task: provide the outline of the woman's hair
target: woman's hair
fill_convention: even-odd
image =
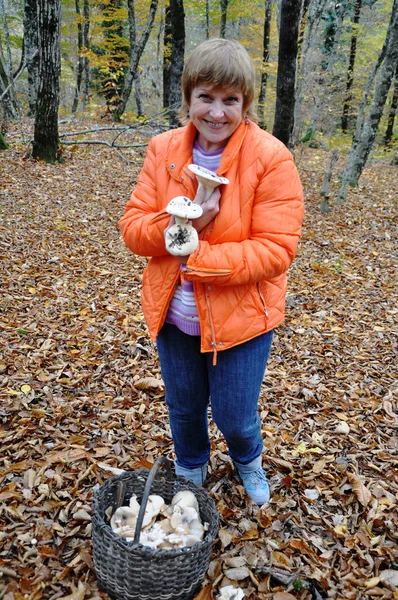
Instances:
[[[243,114],[256,122],[257,118],[253,105],[255,81],[255,71],[253,63],[245,48],[238,41],[226,39],[213,38],[200,43],[190,54],[186,60],[182,77],[183,103],[179,112],[180,121],[186,123],[193,89],[201,84],[209,85],[214,88],[221,88],[241,92],[243,96]]]

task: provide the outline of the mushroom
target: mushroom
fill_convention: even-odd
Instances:
[[[129,507],[123,506],[118,508],[112,516],[110,524],[113,531],[119,530],[124,527],[127,527],[135,530],[136,521],[137,519],[137,514],[134,509]]]
[[[196,512],[199,513],[199,506],[198,501],[194,493],[189,490],[181,490],[174,495],[171,502],[171,506],[173,507],[177,505],[181,508],[186,506],[195,508]]]
[[[168,204],[166,208],[166,212],[175,217],[176,223],[167,229],[165,233],[165,238],[166,248],[169,253],[175,256],[183,256],[191,254],[197,248],[198,242],[198,235],[195,229],[188,221],[199,217],[203,214],[203,209],[198,205],[193,203],[189,198],[183,196],[179,196],[172,199]]]
[[[173,514],[170,520],[170,524],[178,534],[190,535],[190,534],[202,539],[204,534],[204,528],[199,518],[199,516],[195,508],[188,506],[182,508],[176,505],[173,510]]]
[[[204,187],[206,191],[205,196],[205,201],[210,197],[213,192],[215,188],[222,184],[227,184],[230,182],[227,178],[219,176],[208,169],[198,165],[191,164],[187,166],[196,176],[200,185]]]

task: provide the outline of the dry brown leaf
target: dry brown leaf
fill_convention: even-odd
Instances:
[[[164,386],[164,382],[160,379],[158,379],[154,377],[145,377],[147,378],[142,378],[134,382],[134,386],[138,389],[156,389],[163,388]]]
[[[327,463],[327,461],[323,459],[320,459],[314,463],[312,470],[314,473],[318,474],[323,472]]]
[[[75,588],[73,592],[67,596],[63,596],[57,600],[84,600],[87,591],[87,587],[83,582],[79,581],[77,589],[74,585],[73,587]]]
[[[348,478],[351,484],[353,491],[357,497],[359,501],[363,506],[367,506],[372,498],[371,493],[365,485],[362,480],[357,474],[353,473],[348,473]]]
[[[277,592],[277,593],[273,595],[273,600],[296,600],[296,597],[293,595],[287,592]]]
[[[250,577],[249,569],[246,567],[236,567],[238,568],[234,568],[226,569],[224,572],[225,576],[232,580],[240,581],[248,577]]]

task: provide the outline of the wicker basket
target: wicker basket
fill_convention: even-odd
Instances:
[[[209,565],[213,541],[218,531],[218,515],[214,502],[205,491],[183,477],[175,476],[166,457],[160,457],[155,463],[152,470],[138,470],[124,473],[105,482],[94,495],[92,509],[92,537],[94,566],[100,587],[112,597],[118,600],[190,600],[198,593]],[[149,493],[161,495],[166,503],[170,503],[173,495],[180,490],[191,490],[197,498],[202,521],[210,524],[203,540],[191,546],[169,550],[152,549],[139,543],[142,522]],[[115,510],[118,505],[123,505],[135,493],[141,506],[137,522],[135,538],[131,543],[114,533],[104,512],[111,506]],[[162,465],[166,466],[166,472],[158,469]]]

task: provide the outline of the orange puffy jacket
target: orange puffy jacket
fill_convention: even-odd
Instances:
[[[293,260],[300,235],[304,209],[302,186],[291,154],[281,142],[251,122],[242,121],[224,149],[217,173],[228,178],[231,183],[221,186],[220,210],[215,219],[199,235],[199,247],[190,256],[185,269],[180,272],[180,261],[165,250],[164,231],[169,222],[169,215],[159,218],[172,198],[181,195],[194,199],[197,187],[196,178],[187,167],[192,161],[192,148],[197,131],[192,123],[156,136],[149,143],[146,158],[136,186],[119,224],[126,244],[135,254],[151,257],[143,275],[142,306],[151,337],[154,341],[165,320],[168,307],[176,286],[184,278],[193,282],[201,333],[201,351],[216,353],[251,339],[274,328],[283,321],[286,291],[286,272]]]

